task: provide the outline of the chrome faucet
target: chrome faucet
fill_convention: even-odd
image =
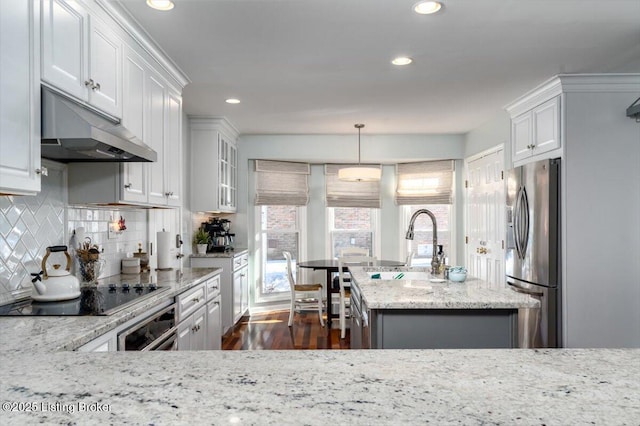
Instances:
[[[436,253],[437,247],[438,247],[437,240],[437,225],[435,216],[430,210],[426,209],[419,209],[414,213],[410,219],[409,226],[405,238],[409,240],[414,240],[414,223],[417,218],[420,214],[427,214],[431,218],[433,229],[433,242],[432,259],[431,263],[432,269],[431,273],[436,275],[439,271],[441,262]]]

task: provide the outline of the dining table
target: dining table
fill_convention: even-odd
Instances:
[[[338,318],[339,314],[333,314],[332,312],[331,293],[339,293],[339,290],[333,290],[332,282],[333,274],[338,273],[339,266],[338,259],[334,258],[332,259],[325,259],[304,261],[297,263],[298,267],[311,269],[314,270],[325,270],[326,274],[326,300],[327,324],[330,329],[331,325],[331,320],[334,318]],[[389,260],[380,259],[366,264],[369,266],[398,267],[407,265],[405,261]],[[358,266],[353,264],[352,264],[352,266]]]

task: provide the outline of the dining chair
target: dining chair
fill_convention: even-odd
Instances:
[[[345,287],[345,275],[348,271],[344,270],[350,265],[364,266],[366,265],[375,263],[376,257],[357,255],[350,255],[338,257],[338,270],[340,302],[339,318],[341,333],[341,339],[346,338],[346,311],[350,304],[350,288]]]
[[[296,309],[312,309],[317,307],[321,326],[324,326],[323,313],[322,284],[296,284],[293,273],[291,252],[283,251],[283,254],[287,262],[287,271],[291,294],[290,312],[288,324],[289,328],[293,325],[294,313]],[[308,293],[315,293],[314,297],[308,297]]]
[[[351,256],[369,256],[369,249],[362,247],[346,247],[339,249],[339,253],[338,257]],[[336,276],[333,280],[333,290],[337,290],[339,287],[338,277]],[[347,284],[350,280],[350,277],[347,273],[347,276],[343,279]]]

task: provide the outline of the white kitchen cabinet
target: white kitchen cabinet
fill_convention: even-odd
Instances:
[[[40,6],[38,1],[8,1],[2,3],[2,10],[0,14],[0,50],[2,56],[0,66],[0,194],[35,194],[41,189],[40,128]]]
[[[246,312],[248,308],[248,267],[246,263],[246,259],[242,259],[243,266],[241,266],[234,272],[233,279],[233,312],[234,324],[238,322]]]
[[[204,349],[211,350],[221,350],[221,297],[219,294],[218,296],[209,301],[206,306],[207,310],[206,322],[206,334],[207,336]]]
[[[177,333],[178,333],[177,342],[177,346],[179,351],[190,350],[201,350],[205,349],[206,333],[206,306],[202,306],[186,319],[181,322],[178,326]]]
[[[48,84],[71,96],[89,104],[110,115],[120,118],[122,114],[122,41],[103,23],[98,18],[90,16],[88,11],[78,2],[62,0],[42,0],[42,80]]]
[[[158,153],[157,161],[153,163],[148,163],[148,198],[150,204],[176,206],[180,206],[181,170],[181,100],[179,96],[170,92],[166,84],[159,76],[149,73],[146,80],[145,88],[147,95],[147,116],[145,134],[147,144]]]
[[[182,106],[182,102],[181,97],[169,91],[166,96],[166,129],[163,149],[163,153],[165,161],[164,166],[164,180],[166,201],[167,205],[177,207],[181,206],[182,170]]]
[[[123,105],[122,124],[143,142],[145,137],[144,127],[146,111],[145,104],[145,79],[148,67],[143,59],[131,48],[125,46],[123,61]],[[148,169],[145,163],[131,162],[122,163],[122,179],[124,183],[122,196],[123,200],[140,203],[148,203]]]
[[[150,72],[146,79],[145,85],[147,94],[146,98],[148,113],[146,123],[146,138],[145,142],[158,154],[156,162],[148,164],[149,174],[149,202],[152,204],[164,204],[166,200],[165,191],[164,165],[165,157],[163,150],[165,127],[165,116],[166,110],[165,106],[166,96],[165,98],[166,87],[163,81],[157,76]]]
[[[168,88],[168,84],[152,71],[143,68],[142,74],[146,76],[143,88],[143,111],[139,112],[139,98],[125,101],[127,115],[131,112],[132,116],[123,120],[135,121],[135,117],[143,115],[143,141],[157,152],[157,161],[152,163],[69,163],[68,168],[69,204],[123,204],[179,207],[182,201],[181,196],[182,151],[181,130],[182,116],[180,96]],[[125,82],[130,77],[134,80],[125,84],[134,86],[140,80],[140,70],[134,62],[127,60]]]
[[[190,121],[191,167],[192,178],[191,203],[192,211],[225,212],[235,212],[237,208],[237,153],[236,140],[239,132],[224,118],[214,118],[192,117]],[[213,184],[216,190],[211,190]]]
[[[513,117],[511,123],[512,162],[520,164],[527,160],[536,161],[545,158],[545,154],[550,153],[546,158],[550,158],[557,155],[557,150],[561,147],[560,128],[560,107],[561,101],[559,95],[541,104],[534,107],[530,110]]]
[[[190,260],[191,267],[223,268],[220,277],[221,306],[222,324],[222,334],[224,334],[246,314],[248,310],[249,299],[248,260],[248,253],[245,249],[232,254],[223,254],[204,257],[192,256]]]
[[[178,335],[177,344],[178,350],[201,350],[205,348],[206,326],[206,290],[205,283],[201,283],[190,289],[176,296],[176,313],[178,325],[177,331]]]

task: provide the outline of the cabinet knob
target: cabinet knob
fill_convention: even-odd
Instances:
[[[35,173],[39,175],[48,176],[48,169],[45,167],[41,167],[43,168],[39,168],[35,169]]]
[[[199,298],[194,298],[191,300],[195,303],[198,303],[199,302]]]
[[[90,88],[94,91],[100,90],[100,85],[101,84],[97,83],[95,84]]]
[[[130,183],[127,184],[126,185],[125,183],[124,188],[129,189],[132,187],[132,184]]]
[[[88,80],[84,82],[85,86],[93,88],[94,86],[94,81],[91,79]]]
[[[531,149],[533,149],[537,146],[535,144],[531,144]]]

